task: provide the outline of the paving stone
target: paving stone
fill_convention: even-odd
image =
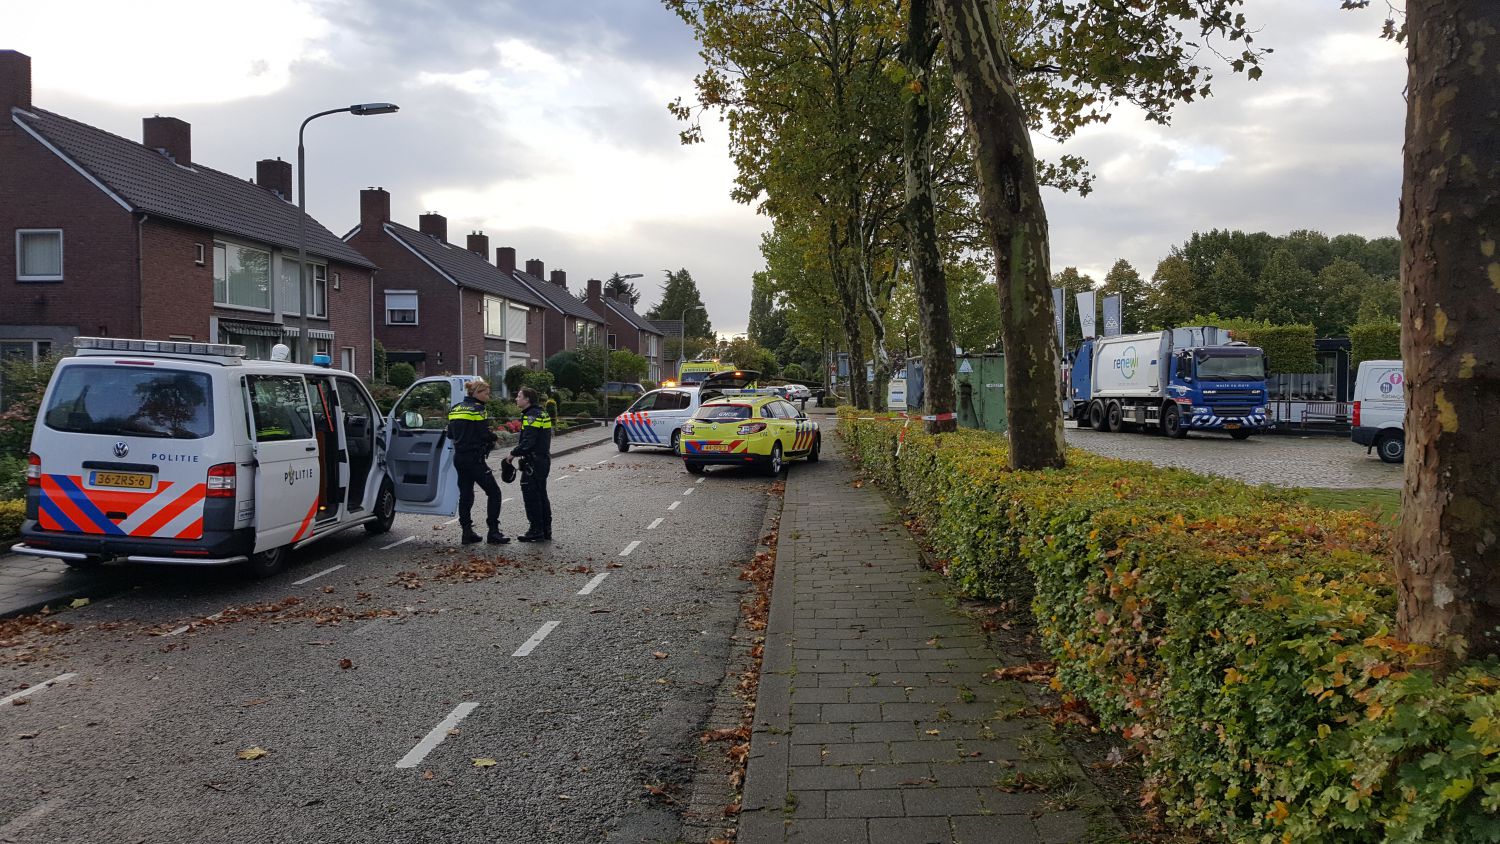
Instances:
[[[869,836],[867,820],[854,818],[801,820],[794,818],[786,827],[786,843],[791,844],[866,844],[872,840]],[[877,843],[891,840],[876,838]]]
[[[903,790],[906,814],[910,816],[941,816],[970,815],[982,813],[985,807],[981,798],[980,789],[967,787],[934,787]]]
[[[859,773],[854,767],[812,766],[791,766],[789,770],[788,786],[795,791],[806,789],[854,789],[859,787]]]
[[[874,703],[850,703],[848,704],[826,704],[821,707],[821,722],[826,723],[878,722],[882,720],[881,705]],[[796,707],[794,705],[794,720]]]
[[[901,789],[863,789],[857,790],[828,792],[827,816],[831,818],[844,817],[873,818],[882,817],[900,817],[905,815]]]
[[[904,844],[951,844],[953,839],[948,820],[943,818],[878,818],[868,821],[870,841],[875,842],[884,842]]]
[[[954,844],[1041,844],[1041,839],[1029,817],[1010,815],[995,815],[991,816],[962,816],[951,819],[954,836]]]
[[[891,755],[887,744],[882,742],[853,743],[823,746],[825,751],[822,756],[822,763],[836,765],[876,763],[883,763],[891,761]]]

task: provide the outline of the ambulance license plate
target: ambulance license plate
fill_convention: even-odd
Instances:
[[[729,446],[724,444],[706,444],[700,447],[703,452],[726,452],[729,450]]]
[[[98,487],[111,487],[133,489],[150,489],[152,485],[152,475],[143,473],[135,473],[96,471],[91,474],[91,485]]]
[[[1242,426],[1239,423],[1228,422],[1230,423],[1225,423],[1223,427],[1227,430],[1233,430],[1238,429]]]

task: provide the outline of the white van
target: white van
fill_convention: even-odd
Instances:
[[[1383,462],[1400,464],[1404,459],[1404,421],[1406,408],[1403,365],[1401,360],[1370,360],[1359,363],[1356,375],[1352,422],[1352,441],[1375,451]]]
[[[725,370],[710,374],[700,380],[698,385],[681,386],[650,391],[639,398],[624,412],[616,416],[613,440],[619,452],[627,452],[631,446],[667,447],[674,453],[680,453],[679,443],[682,425],[692,420],[701,403],[722,394],[722,390],[741,388],[759,378],[759,372],[748,370]]]
[[[317,366],[244,359],[244,347],[236,345],[76,337],[77,355],[61,360],[46,391],[33,436],[27,472],[28,492],[19,553],[58,558],[82,568],[109,560],[206,566],[239,564],[254,576],[268,576],[283,567],[287,552],[357,525],[374,535],[389,530],[397,512],[452,516],[456,511],[458,493],[446,431],[448,409],[463,397],[465,376],[428,377],[411,385],[385,420],[362,382],[350,373]]]

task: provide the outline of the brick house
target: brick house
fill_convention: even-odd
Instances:
[[[0,276],[0,352],[12,359],[38,356],[66,347],[75,335],[96,335],[241,343],[251,357],[266,358],[277,341],[293,346],[300,331],[297,260],[299,209],[292,201],[292,167],[287,161],[259,161],[256,183],[208,167],[191,157],[191,125],[174,117],[145,117],[142,144],[36,107],[31,100],[30,58],[8,49],[0,55],[0,267],[15,269]],[[306,244],[312,277],[308,325],[313,352],[331,354],[335,364],[369,377],[372,373],[372,262],[309,217]]]
[[[499,247],[496,252],[496,263],[501,271],[508,274],[545,302],[542,337],[540,350],[543,361],[558,352],[604,342],[604,324],[599,316],[568,290],[565,270],[553,270],[547,277],[544,262],[534,259],[527,260],[524,270],[518,270],[515,265],[516,253],[512,247]]]
[[[480,232],[469,234],[465,248],[447,242],[447,218],[435,213],[421,214],[417,230],[390,220],[390,193],[379,187],[360,191],[360,224],[344,236],[345,242],[377,262],[382,269],[375,283],[375,335],[385,348],[388,362],[408,362],[422,375],[453,373],[484,375],[502,394],[504,372],[516,364],[539,370],[543,366],[542,348],[544,301],[487,259],[489,238]]]
[[[663,334],[652,322],[634,311],[629,302],[618,298],[615,294],[603,295],[601,280],[591,278],[587,283],[587,303],[591,310],[605,319],[607,326],[607,347],[612,350],[626,349],[646,358],[649,365],[647,380],[659,382],[662,377]]]

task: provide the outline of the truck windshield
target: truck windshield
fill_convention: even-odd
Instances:
[[[1211,352],[1199,352],[1195,355],[1197,376],[1205,380],[1263,380],[1265,376],[1264,356],[1259,350],[1248,350],[1241,352],[1215,351]]]
[[[61,369],[44,415],[44,424],[53,430],[76,433],[184,439],[194,439],[209,436],[214,430],[210,383],[206,374],[152,367],[73,365]]]

